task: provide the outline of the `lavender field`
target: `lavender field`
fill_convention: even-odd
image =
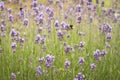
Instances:
[[[120,0],[0,0],[0,80],[120,80]]]

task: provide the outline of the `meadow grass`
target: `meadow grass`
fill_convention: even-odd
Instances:
[[[16,53],[12,53],[11,44],[11,38],[9,33],[10,33],[11,24],[9,22],[6,26],[6,37],[0,37],[0,47],[4,51],[0,55],[0,80],[11,80],[11,74],[12,72],[16,73],[16,80],[73,80],[77,73],[81,71],[85,75],[85,79],[88,80],[119,80],[120,78],[120,67],[119,69],[120,63],[119,65],[120,59],[120,24],[119,22],[115,24],[111,21],[109,20],[105,20],[101,22],[101,24],[108,23],[112,26],[112,38],[110,42],[111,47],[110,48],[106,48],[105,46],[106,42],[106,36],[105,36],[99,31],[98,27],[99,21],[98,23],[97,19],[92,23],[87,22],[89,21],[82,21],[81,24],[76,24],[75,29],[64,32],[67,34],[70,34],[70,38],[68,38],[64,37],[62,41],[58,40],[58,38],[56,34],[57,33],[54,26],[54,24],[52,21],[52,32],[48,33],[45,28],[40,34],[42,35],[45,34],[47,35],[45,44],[46,48],[46,52],[43,52],[42,48],[43,46],[39,44],[34,44],[35,36],[38,34],[37,31],[38,26],[31,20],[33,19],[29,19],[30,21],[29,28],[27,28],[23,25],[18,23],[17,22],[13,24],[15,28],[18,28],[18,31],[21,32],[20,36],[25,37],[26,41],[23,46],[22,48],[18,42],[17,46]],[[81,40],[85,42],[85,49],[82,51],[77,50],[70,53],[71,54],[66,54],[64,51],[63,43],[66,42],[74,48],[74,44],[79,44]],[[41,57],[46,57],[47,53],[55,56],[55,60],[53,64],[56,67],[52,68],[49,68],[45,67],[45,64],[40,64],[39,59]],[[106,49],[107,53],[102,59],[100,62],[95,60],[93,54],[96,49],[100,49],[101,50]],[[39,64],[44,72],[47,70],[48,71],[46,74],[42,74],[42,76],[36,76],[36,67],[39,66]],[[70,67],[68,71],[65,70],[64,65],[66,58],[71,62]],[[79,61],[79,57],[84,57],[85,61],[84,65],[80,67]],[[96,63],[97,65],[95,71],[91,71],[90,68],[90,64],[93,64],[91,63]],[[79,31],[84,32],[86,36],[79,36],[78,33]],[[111,6],[111,1],[107,0],[107,2],[106,7]],[[67,21],[73,24],[76,22],[73,20],[71,21]],[[23,32],[26,32],[26,36],[23,35]],[[44,2],[46,0],[39,0]],[[12,4],[13,8],[17,6],[15,5],[14,7]],[[30,62],[30,59],[32,59],[32,62]],[[10,4],[6,5],[9,6],[9,5]],[[58,71],[58,73],[55,72]]]

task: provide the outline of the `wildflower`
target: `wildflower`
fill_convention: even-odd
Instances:
[[[8,8],[8,13],[11,14],[12,13],[12,9],[10,8]]]
[[[48,54],[46,57],[46,65],[48,68],[52,66],[53,62],[55,57],[51,55]]]
[[[39,43],[40,41],[40,35],[39,34],[36,36],[35,43]]]
[[[39,62],[42,63],[45,61],[44,57],[40,58],[39,57]]]
[[[62,31],[60,30],[57,31],[57,35],[60,41],[61,40],[62,40],[64,36]]]
[[[11,78],[12,80],[16,80],[16,74],[15,73],[11,73]]]
[[[26,27],[27,26],[29,22],[27,18],[25,19],[24,19],[23,23]]]
[[[107,36],[107,41],[109,42],[110,41],[112,37],[110,33],[108,33]]]
[[[42,66],[38,66],[36,69],[36,75],[39,76],[42,74],[41,67]]]
[[[84,57],[80,57],[79,61],[80,65],[83,65],[84,61],[85,63]]]
[[[76,5],[75,12],[81,12],[82,7],[80,6],[82,5]]]
[[[100,58],[99,58],[101,54],[100,50],[98,49],[94,52],[94,56],[96,60],[100,60]]]
[[[53,0],[48,0],[48,1],[51,5],[53,2]]]
[[[9,21],[12,22],[13,22],[13,15],[11,13],[8,18]]]
[[[81,41],[80,43],[80,47],[83,48],[85,44],[86,43]]]
[[[103,56],[107,53],[106,52],[104,49],[101,53],[101,56]]]
[[[78,16],[77,20],[77,24],[78,22],[80,24],[82,19],[81,16]]]
[[[95,67],[96,69],[96,64],[94,63],[93,62],[90,66],[92,71],[94,71]]]
[[[67,46],[66,46],[64,50],[66,54],[67,53],[71,53],[70,52],[72,49],[70,45],[69,45]]]
[[[3,33],[5,30],[5,26],[3,25],[2,24],[0,28]]]
[[[69,62],[66,58],[65,64],[63,65],[65,65],[65,69],[69,69],[70,65],[70,60]]]
[[[77,77],[74,78],[74,80],[85,80],[85,76],[81,73],[77,73],[79,74],[75,76]]]

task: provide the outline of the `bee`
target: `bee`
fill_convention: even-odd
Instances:
[[[70,29],[73,29],[73,25],[70,25]]]
[[[22,9],[24,8],[20,8],[20,12]]]

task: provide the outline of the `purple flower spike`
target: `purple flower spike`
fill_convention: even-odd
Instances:
[[[108,33],[107,36],[107,41],[109,42],[110,41],[112,37],[110,33]]]
[[[16,74],[15,73],[11,73],[11,78],[12,80],[16,80]]]
[[[65,68],[68,69],[69,69],[70,65],[70,61],[66,60],[64,66],[65,64]]]
[[[36,69],[36,75],[39,76],[42,74],[41,67],[42,66],[38,66]]]
[[[85,44],[85,42],[80,42],[80,47],[83,48]]]
[[[77,73],[79,74],[73,79],[76,80],[85,80],[85,76],[81,73]]]
[[[95,67],[96,69],[96,64],[94,63],[90,65],[92,71],[94,71]]]
[[[70,52],[72,49],[70,45],[69,44],[66,48],[65,46],[64,52],[65,50],[65,53],[70,53]]]
[[[27,18],[23,20],[25,21],[22,23],[26,26],[27,26],[29,22]]]
[[[42,58],[39,58],[39,62],[42,64],[45,60],[43,56]]]
[[[80,65],[83,65],[85,61],[84,58],[85,57],[80,57],[79,61]]]
[[[11,48],[12,47],[14,50],[17,46],[16,42],[12,42]]]

